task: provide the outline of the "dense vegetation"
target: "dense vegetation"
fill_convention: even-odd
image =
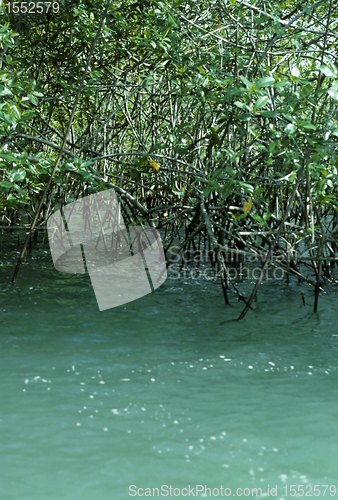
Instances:
[[[247,0],[112,1],[90,64],[63,155],[39,214],[36,210],[59,153],[87,59],[105,7],[105,2],[68,1],[61,1],[59,13],[13,15],[2,6],[0,93],[0,225],[24,226],[38,214],[37,224],[42,227],[53,210],[80,196],[112,187],[117,190],[127,220],[163,228],[165,249],[179,236],[181,250],[199,248],[204,241],[214,250],[225,250],[229,244],[243,252],[269,252],[264,267],[276,248],[286,257],[282,264],[288,273],[315,285],[317,306],[318,292],[325,282],[335,282],[338,218],[337,180],[338,94],[337,41],[338,7],[334,1],[320,0],[314,2]],[[219,267],[225,296],[227,301],[227,263],[222,253],[217,252],[213,263]]]

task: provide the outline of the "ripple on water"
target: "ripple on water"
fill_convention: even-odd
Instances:
[[[302,304],[298,287],[261,288],[253,309],[241,323],[227,321],[238,316],[243,304],[230,297],[232,308],[225,309],[218,285],[165,284],[155,293],[122,307],[100,313],[88,281],[79,277],[61,277],[55,270],[42,267],[23,273],[18,287],[4,287],[0,290],[3,313],[3,325],[0,332],[2,349],[0,396],[2,402],[0,420],[4,461],[2,465],[4,497],[35,498],[39,487],[39,498],[114,498],[124,500],[128,495],[128,484],[175,484],[183,486],[196,483],[234,488],[261,485],[265,494],[269,485],[278,485],[280,499],[283,486],[294,484],[337,484],[337,380],[336,296],[327,294],[320,297],[320,312],[312,315],[312,295],[305,290],[306,308]],[[252,285],[239,284],[242,292],[249,293]]]

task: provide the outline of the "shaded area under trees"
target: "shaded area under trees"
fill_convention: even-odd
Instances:
[[[338,215],[337,182],[337,123],[338,73],[336,62],[338,7],[331,1],[321,0],[311,3],[286,1],[272,7],[265,2],[209,1],[191,1],[151,2],[112,2],[91,62],[61,162],[37,220],[42,227],[53,210],[81,196],[112,187],[118,193],[126,220],[138,224],[146,223],[161,229],[166,250],[178,237],[180,251],[193,251],[205,244],[217,256],[213,263],[219,267],[225,299],[228,303],[227,263],[223,254],[230,246],[240,252],[267,254],[266,266],[276,248],[285,258],[281,265],[287,274],[314,285],[316,311],[319,291],[328,283],[336,283]],[[21,16],[4,15],[5,24],[0,33],[2,52],[0,99],[0,201],[2,226],[20,226],[31,223],[61,147],[75,97],[104,6],[102,1],[87,3],[62,2],[59,15]],[[237,292],[249,307],[259,285],[258,281],[249,302]]]

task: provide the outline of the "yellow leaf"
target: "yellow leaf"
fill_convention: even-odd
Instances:
[[[151,160],[149,160],[149,163],[157,170],[159,170],[159,166],[155,161]]]
[[[248,214],[252,207],[252,200],[250,197],[247,202],[245,202],[243,206],[243,210],[245,214]]]

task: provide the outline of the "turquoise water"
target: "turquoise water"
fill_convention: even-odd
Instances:
[[[171,487],[174,496],[184,499],[185,487],[231,488],[231,496],[236,496],[237,488],[261,488],[263,497],[277,485],[277,498],[290,497],[290,485],[303,485],[309,496],[315,496],[313,486],[320,485],[320,497],[326,485],[338,487],[338,361],[337,293],[321,294],[318,314],[312,314],[313,291],[307,287],[287,286],[282,282],[264,282],[253,307],[242,322],[228,322],[242,311],[243,305],[230,293],[231,308],[225,308],[219,284],[203,281],[169,279],[155,292],[123,306],[99,312],[88,276],[62,274],[54,270],[47,245],[35,248],[22,267],[15,287],[9,285],[18,251],[13,244],[2,248],[0,272],[1,353],[0,418],[1,445],[0,466],[0,499],[100,500],[138,498],[135,488]],[[254,283],[244,282],[237,286],[248,295]],[[301,290],[305,295],[306,307],[302,304]],[[332,497],[333,487],[325,496]]]

